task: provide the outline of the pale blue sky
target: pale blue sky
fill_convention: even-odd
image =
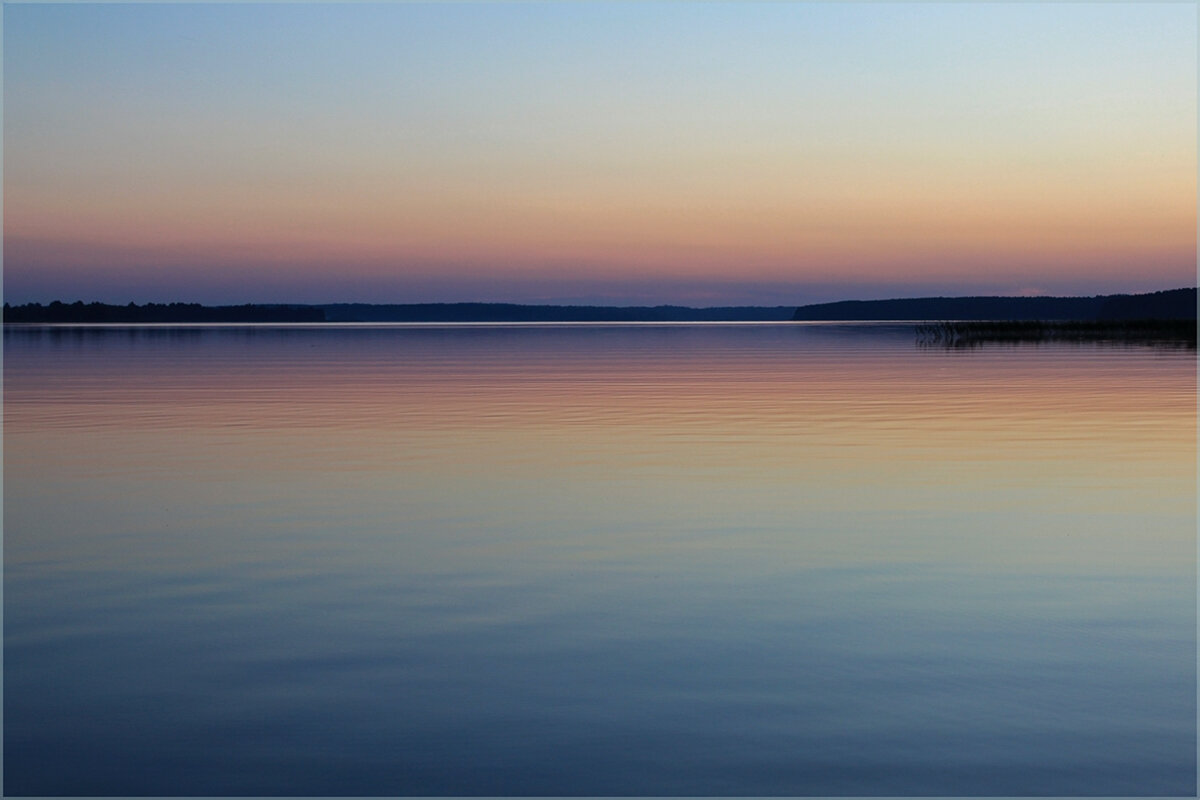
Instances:
[[[390,291],[397,300],[557,299],[761,301],[780,292],[860,295],[879,291],[1128,290],[1164,288],[1194,274],[1196,10],[1193,4],[587,3],[16,5],[4,7],[5,287],[13,301],[61,294],[152,299],[353,300]],[[1029,251],[1002,245],[1003,230],[985,221],[991,207],[1018,227],[1059,212]],[[950,244],[936,229],[949,206]],[[1187,240],[1179,217],[1194,220]]]

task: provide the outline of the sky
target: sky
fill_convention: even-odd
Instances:
[[[1192,3],[445,3],[3,5],[3,289],[6,302],[485,302],[783,306],[843,299],[972,294],[1092,294],[1149,291],[1197,284],[1197,6]]]

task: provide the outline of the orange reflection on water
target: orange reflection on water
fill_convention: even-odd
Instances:
[[[775,531],[754,544],[714,533],[713,547],[825,559],[973,559],[996,563],[1168,564],[1194,549],[1196,463],[1195,362],[1190,352],[1102,346],[1030,346],[949,351],[916,347],[908,327],[853,334],[832,326],[748,326],[233,329],[11,336],[6,351],[6,474],[20,483],[47,474],[139,475],[151,464],[192,474],[197,487],[222,483],[224,500],[276,497],[282,502],[359,503],[398,520],[456,507],[483,525],[490,518],[519,526],[523,514],[564,528],[596,526],[599,537],[612,515],[650,530],[665,519],[726,532],[747,527]],[[808,541],[805,548],[782,548],[778,535]]]

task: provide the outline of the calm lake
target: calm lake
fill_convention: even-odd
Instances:
[[[958,351],[918,345],[911,325],[705,324],[697,325],[274,326],[8,329],[4,342],[4,794],[26,795],[1191,795],[1196,793],[1196,351],[1089,344],[990,346]]]

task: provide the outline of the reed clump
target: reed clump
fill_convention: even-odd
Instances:
[[[927,322],[916,326],[918,343],[951,347],[964,347],[989,342],[1039,342],[1056,341],[1164,344],[1196,348],[1197,328],[1195,319],[1146,319],[1140,320],[996,320]]]

